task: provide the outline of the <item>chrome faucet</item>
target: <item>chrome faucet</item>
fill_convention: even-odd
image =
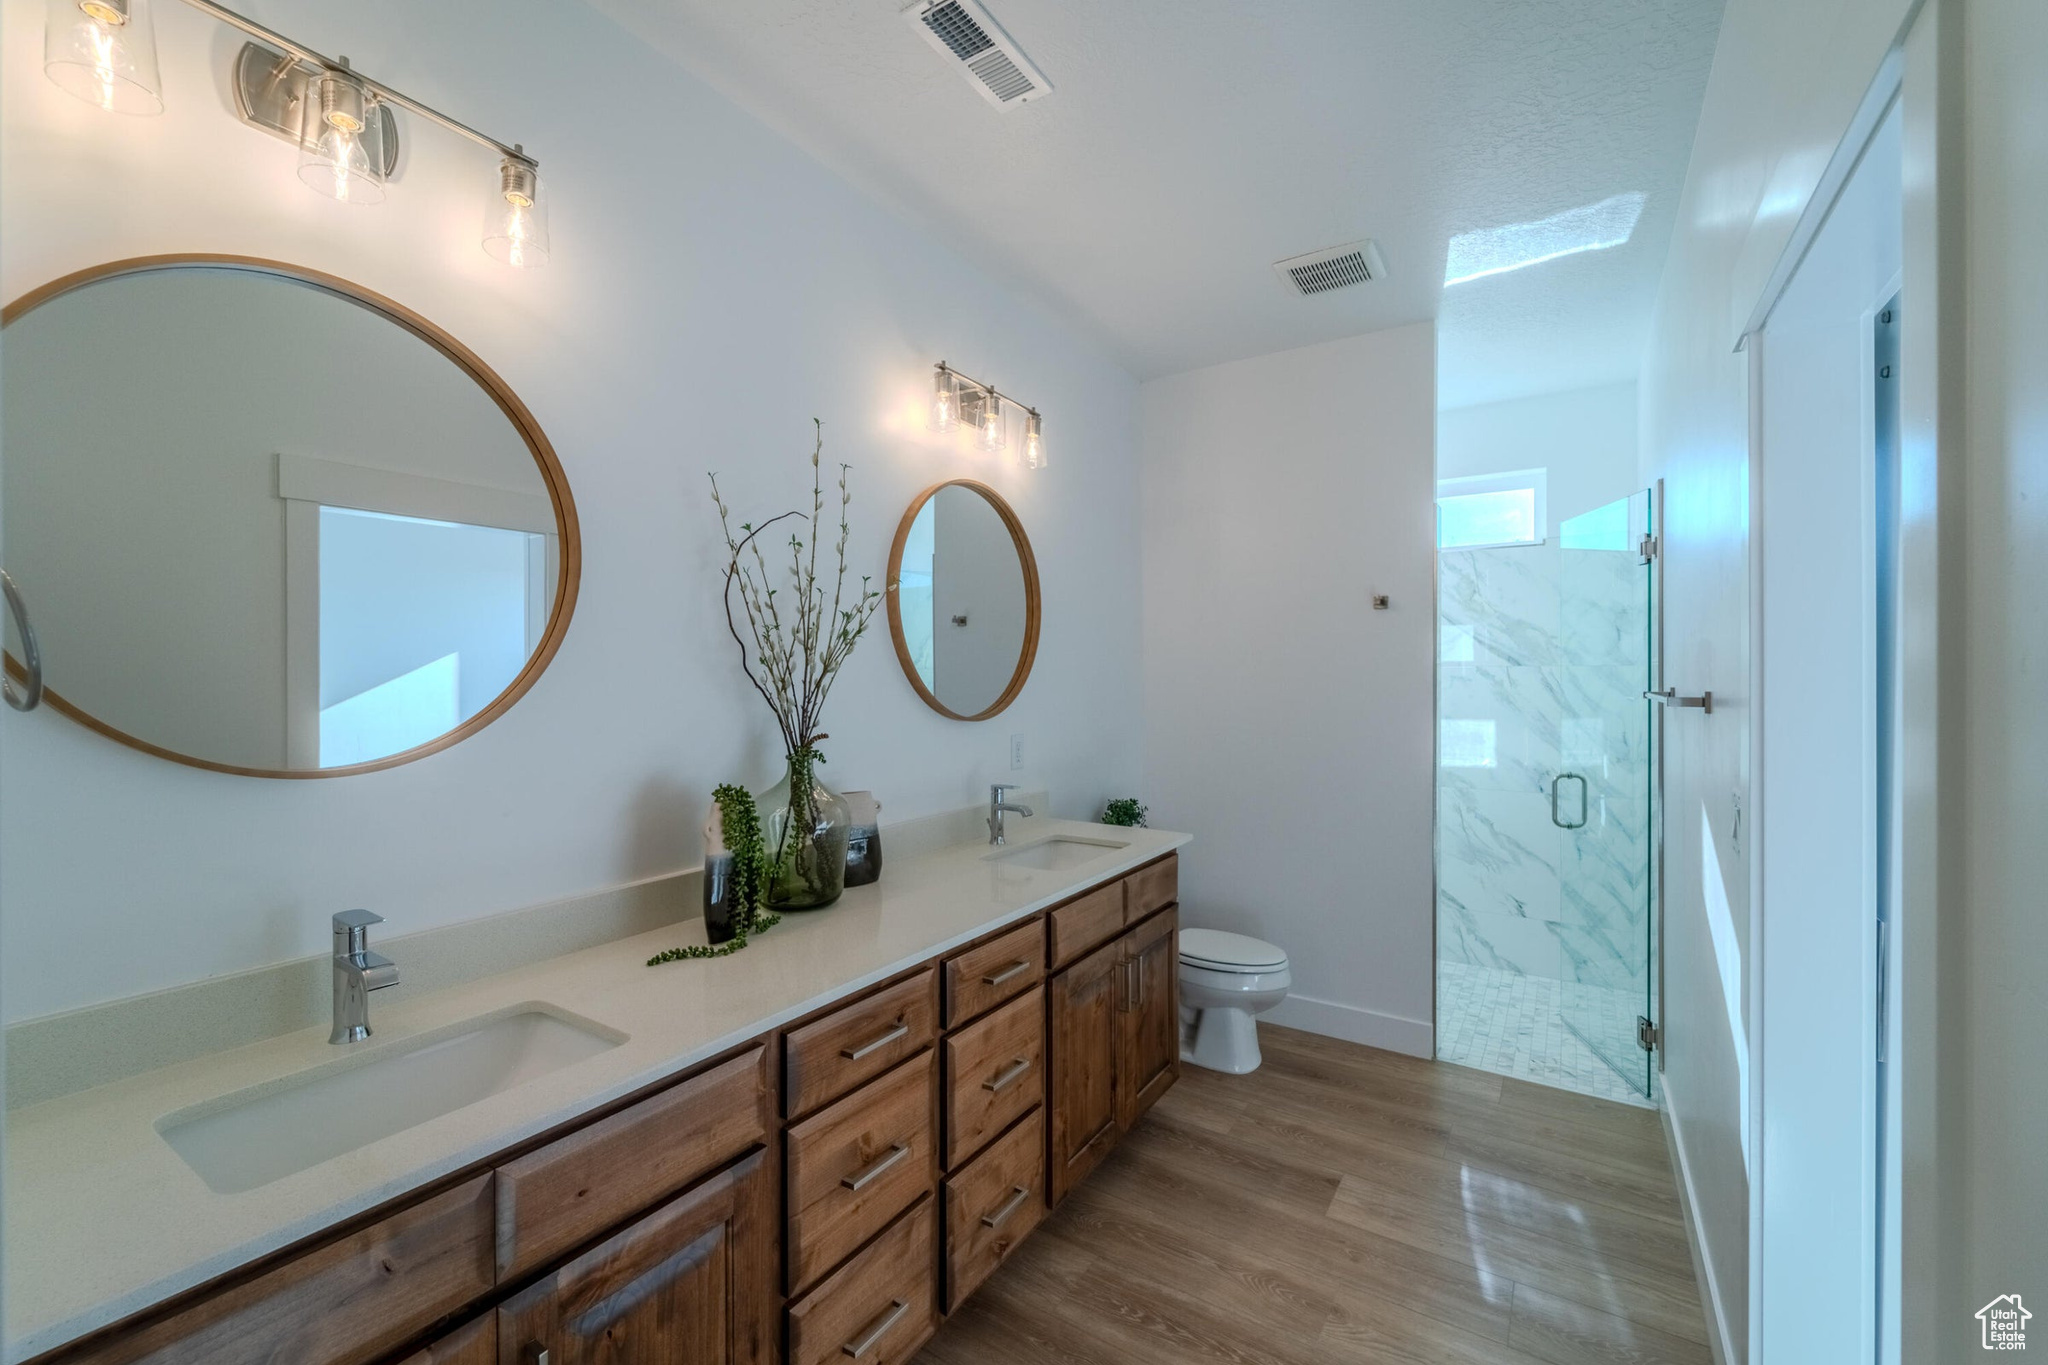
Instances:
[[[371,1035],[368,1017],[368,993],[400,983],[398,970],[393,961],[367,949],[368,926],[384,922],[382,917],[364,909],[353,909],[332,915],[334,950],[332,962],[333,1022],[329,1043],[337,1044],[360,1041]]]
[[[991,845],[1004,845],[1006,841],[1004,813],[1014,813],[1029,819],[1035,813],[1027,806],[1007,803],[1004,799],[1005,793],[1019,789],[1015,785],[992,784],[988,824]]]

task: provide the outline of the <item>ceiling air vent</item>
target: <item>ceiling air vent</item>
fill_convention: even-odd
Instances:
[[[919,30],[930,45],[950,62],[990,103],[1003,110],[1028,103],[1052,92],[1048,80],[976,0],[919,0],[904,12],[905,18]]]
[[[1338,246],[1276,262],[1273,268],[1278,275],[1305,295],[1322,293],[1383,278],[1385,274],[1385,265],[1376,242],[1368,240]]]

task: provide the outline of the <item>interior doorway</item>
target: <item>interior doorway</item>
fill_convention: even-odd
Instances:
[[[1897,513],[1897,360],[1891,339],[1901,304],[1902,146],[1896,103],[1874,131],[1759,332],[1752,337],[1757,423],[1759,642],[1757,857],[1760,908],[1754,1006],[1761,1092],[1752,1269],[1754,1330],[1765,1357],[1819,1362],[1875,1359],[1880,1292],[1882,1072],[1887,938],[1897,815],[1891,775]]]

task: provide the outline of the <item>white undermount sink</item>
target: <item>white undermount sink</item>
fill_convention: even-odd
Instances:
[[[1055,836],[1037,842],[988,854],[986,859],[1010,867],[1020,867],[1035,870],[1063,870],[1096,860],[1109,853],[1128,848],[1128,842]]]
[[[628,1036],[544,1004],[528,1003],[379,1048],[374,1043],[346,1045],[364,1051],[167,1115],[156,1124],[160,1135],[216,1193],[231,1194],[254,1189],[485,1099],[619,1045]]]

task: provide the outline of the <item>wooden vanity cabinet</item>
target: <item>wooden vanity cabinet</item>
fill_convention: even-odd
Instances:
[[[1056,1205],[1100,1163],[1120,1138],[1180,1076],[1176,877],[1175,860],[1171,857],[1135,872],[1118,885],[1132,926],[1053,976],[1048,988],[1049,1109],[1049,1182],[1051,1202]],[[1056,961],[1061,914],[1082,905],[1092,933],[1101,933],[1100,891],[1053,912]]]
[[[373,1213],[216,1284],[37,1358],[31,1365],[815,1365],[831,1360],[902,1365],[1101,1159],[1179,1075],[1175,861],[1170,856],[922,963],[594,1117],[479,1163],[441,1187]]]
[[[1119,1136],[1116,1079],[1119,1023],[1124,982],[1122,941],[1115,939],[1052,978],[1048,994],[1050,1155],[1049,1192],[1055,1205],[1105,1157]]]
[[[772,1166],[764,1152],[757,1152],[636,1221],[505,1301],[497,1310],[498,1365],[673,1365],[773,1365],[777,1350],[777,1298],[774,1292],[777,1194]]]
[[[402,1360],[398,1365],[498,1365],[497,1313],[488,1312],[464,1325],[439,1337],[428,1345]]]
[[[1117,1119],[1121,1130],[1128,1131],[1180,1076],[1180,1027],[1178,994],[1177,909],[1167,908],[1130,931],[1123,941],[1124,958],[1120,971],[1129,976],[1117,1021]]]

